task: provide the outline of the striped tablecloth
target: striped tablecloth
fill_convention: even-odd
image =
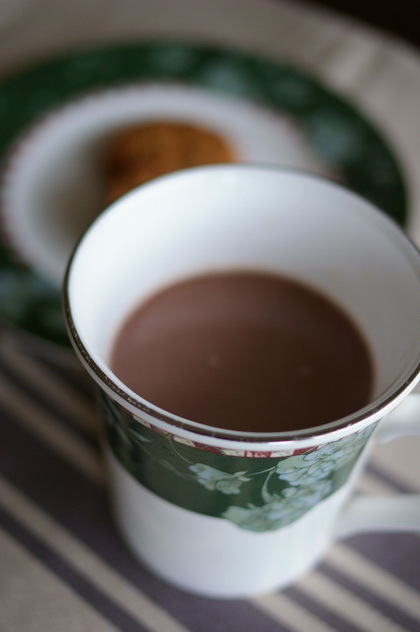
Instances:
[[[221,601],[188,595],[158,580],[131,557],[115,528],[109,512],[107,486],[99,449],[91,384],[72,356],[59,359],[19,334],[3,329],[0,336],[0,632],[97,632],[256,632],[415,632],[420,629],[420,541],[418,535],[382,534],[359,536],[333,544],[323,563],[287,590],[242,601]],[[245,47],[295,62],[358,104],[381,128],[399,156],[410,187],[410,232],[420,244],[420,139],[418,117],[420,110],[420,62],[416,51],[402,43],[364,27],[351,20],[314,11],[305,5],[271,0],[181,0],[177,2],[121,0],[108,1],[21,0],[0,24],[0,72],[4,74],[33,60],[90,43],[155,35],[174,35],[216,42],[228,40],[232,46]],[[373,458],[360,483],[361,491],[383,494],[420,490],[420,439],[403,439],[374,449]]]

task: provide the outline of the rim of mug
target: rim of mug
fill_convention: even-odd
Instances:
[[[338,433],[349,429],[355,431],[379,420],[399,403],[406,393],[411,391],[420,379],[420,353],[416,365],[404,377],[397,380],[380,395],[363,407],[350,414],[325,424],[290,431],[268,432],[255,432],[232,430],[216,427],[182,417],[160,408],[126,387],[104,362],[96,361],[80,337],[72,315],[69,287],[73,261],[85,236],[96,222],[95,220],[81,235],[74,248],[67,264],[62,287],[62,300],[65,323],[69,337],[77,354],[96,381],[104,386],[117,398],[138,412],[138,416],[145,413],[156,421],[156,425],[164,424],[174,433],[183,431],[194,436],[201,442],[206,438],[216,440],[247,444],[254,446],[258,443],[266,445],[284,444],[301,440],[311,440],[333,433]],[[370,202],[344,185],[320,175],[293,168],[270,165],[246,163],[230,164],[231,163],[188,168],[158,177],[130,191],[110,206],[105,212],[126,197],[130,196],[138,190],[161,180],[174,177],[187,172],[218,170],[226,168],[230,169],[272,171],[283,173],[292,173],[306,179],[314,179],[339,189],[357,200],[369,205],[373,211],[380,213],[384,221],[392,225],[404,240],[420,257],[420,249],[403,229],[392,219]]]

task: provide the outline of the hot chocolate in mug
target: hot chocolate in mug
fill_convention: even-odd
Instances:
[[[410,495],[387,498],[357,497],[352,492],[372,442],[405,434],[420,434],[420,396],[411,393],[420,377],[420,256],[418,250],[392,220],[363,199],[335,183],[301,172],[251,165],[221,165],[181,171],[155,180],[122,197],[99,216],[80,241],[69,263],[64,286],[64,306],[69,334],[82,363],[99,386],[105,445],[116,520],[129,548],[155,573],[179,587],[205,596],[236,598],[285,587],[320,561],[331,541],[359,531],[420,530],[420,496]],[[167,286],[204,273],[249,269],[293,278],[333,299],[357,324],[369,344],[374,366],[374,389],[367,404],[341,418],[314,427],[308,418],[302,430],[283,431],[280,417],[277,432],[252,432],[212,427],[162,409],[125,386],[109,367],[112,344],[123,320],[136,305]],[[327,387],[324,398],[332,396]]]

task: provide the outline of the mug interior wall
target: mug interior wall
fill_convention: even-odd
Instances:
[[[100,217],[82,241],[69,278],[69,296],[74,319],[82,341],[102,368],[107,361],[113,337],[124,316],[141,300],[158,289],[182,278],[210,271],[229,269],[260,269],[294,277],[317,288],[335,299],[358,323],[372,349],[376,367],[375,398],[399,381],[403,382],[419,361],[418,316],[420,312],[419,271],[418,254],[389,220],[358,198],[317,178],[296,173],[233,167],[228,170],[210,169],[185,172],[139,188],[118,202]]]

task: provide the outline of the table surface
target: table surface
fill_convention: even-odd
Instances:
[[[399,632],[420,630],[420,552],[418,534],[381,534],[357,536],[332,545],[323,563],[286,590],[242,601],[221,601],[188,595],[169,586],[153,576],[129,555],[109,516],[108,495],[97,438],[96,423],[90,383],[73,358],[58,358],[20,334],[2,329],[0,343],[0,632],[78,631],[231,632],[250,630],[296,632]],[[140,0],[89,0],[14,0],[3,0],[0,12],[0,76],[5,76],[24,66],[56,54],[102,43],[165,36],[215,43],[266,54],[309,72],[358,106],[377,125],[398,156],[408,184],[410,205],[408,232],[420,244],[420,56],[413,46],[351,18],[295,2],[264,0]],[[361,491],[378,494],[420,491],[418,455],[420,438],[409,438],[376,447],[360,484]]]

